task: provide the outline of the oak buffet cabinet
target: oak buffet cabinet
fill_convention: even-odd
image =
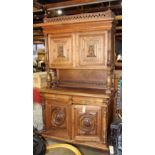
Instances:
[[[109,129],[109,125],[112,121],[114,93],[113,85],[114,52],[114,14],[109,10],[104,12],[90,13],[50,18],[45,18],[42,25],[44,33],[46,37],[46,48],[47,60],[49,68],[54,73],[53,78],[56,82],[55,83],[56,87],[40,89],[40,94],[42,98],[44,122],[44,131],[41,133],[45,136],[56,139],[64,140],[68,142],[104,149],[107,149],[107,138]]]

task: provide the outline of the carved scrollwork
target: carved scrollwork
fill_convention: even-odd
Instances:
[[[59,108],[55,108],[53,109],[51,115],[52,113],[51,121],[52,125],[56,127],[60,127],[64,126],[66,117],[66,113],[65,113],[64,109]]]

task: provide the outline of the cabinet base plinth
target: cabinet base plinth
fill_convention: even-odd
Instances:
[[[57,140],[58,140],[72,144],[85,146],[97,149],[104,151],[109,151],[109,148],[107,144],[104,144],[96,142],[84,142],[72,140],[62,138],[56,137],[42,133],[42,136],[46,138]]]

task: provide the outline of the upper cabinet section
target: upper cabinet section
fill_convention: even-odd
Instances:
[[[112,68],[114,61],[113,62],[114,48],[114,15],[109,9],[108,11],[95,13],[87,13],[60,17],[50,18],[46,18],[44,21],[43,28],[44,34],[48,35],[48,39],[49,67],[52,68],[75,69],[101,69]]]
[[[48,39],[49,43],[48,42],[49,48],[49,66],[50,68],[57,67],[59,68],[64,67],[72,67],[73,65],[73,35],[71,34],[62,34],[60,35],[49,35]]]

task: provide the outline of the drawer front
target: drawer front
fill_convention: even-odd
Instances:
[[[101,107],[97,106],[77,105],[73,105],[72,110],[73,122],[74,120],[73,129],[73,138],[74,140],[83,141],[101,141],[101,122],[102,124],[101,115]]]
[[[44,122],[46,133],[47,134],[48,134],[55,137],[67,138],[70,139],[71,137],[71,130],[70,126],[71,122],[71,104],[69,103],[65,103],[53,100],[45,100],[44,117]]]
[[[105,99],[99,98],[85,97],[80,97],[76,96],[74,97],[73,98],[73,103],[84,104],[95,104],[93,103],[99,104],[103,104],[104,100]]]
[[[65,95],[51,94],[44,94],[43,96],[44,98],[56,101],[65,102],[69,102],[71,100],[71,96]]]

